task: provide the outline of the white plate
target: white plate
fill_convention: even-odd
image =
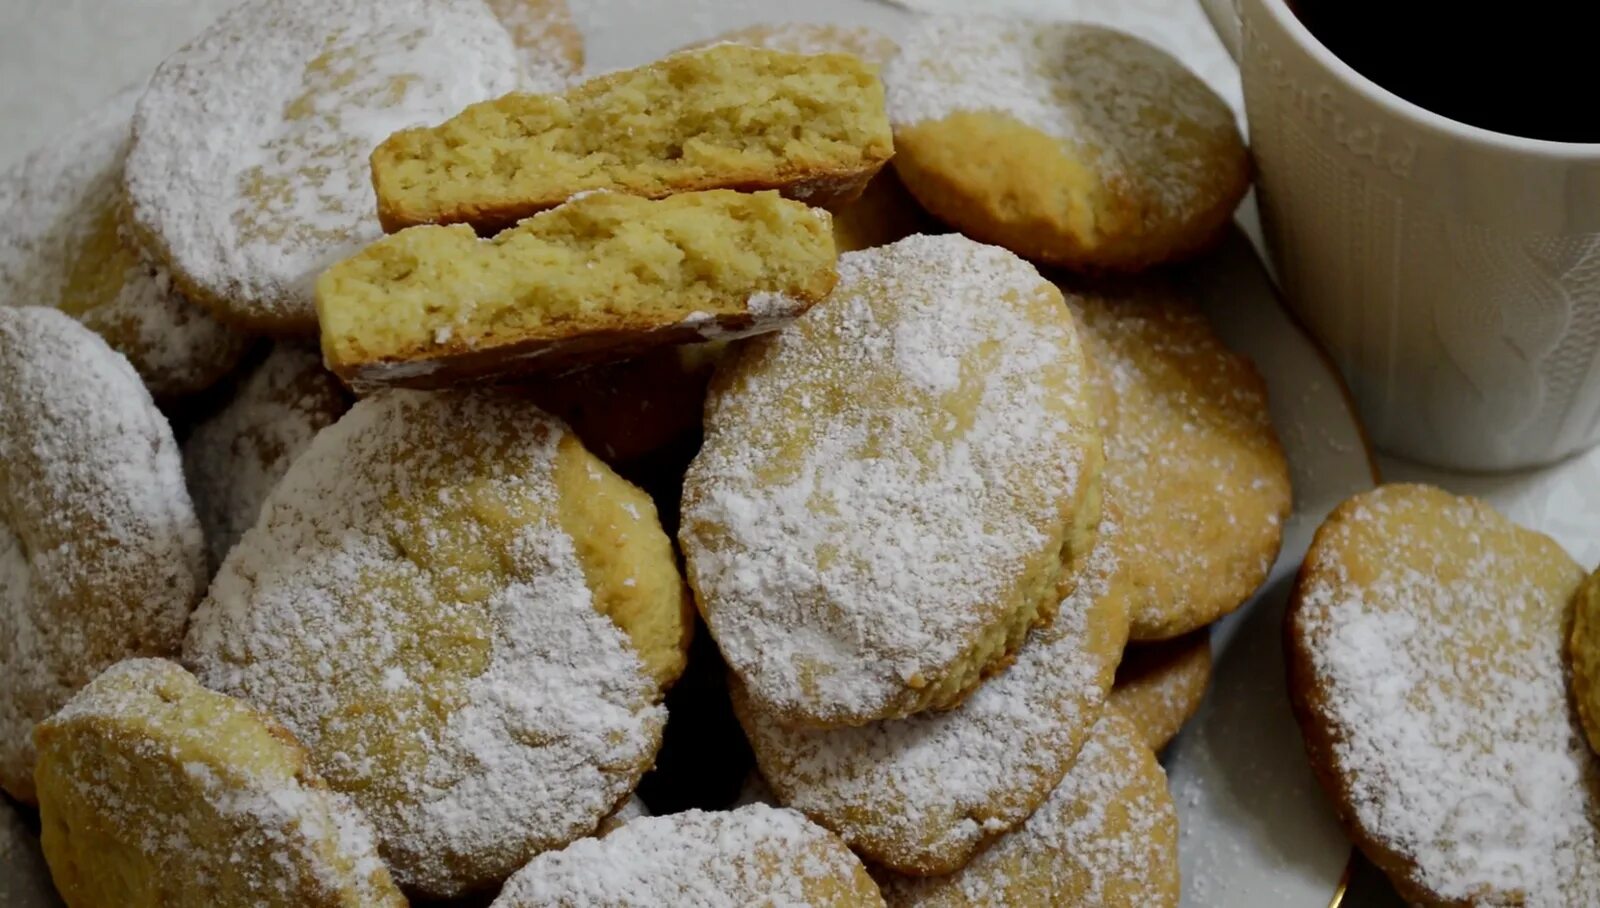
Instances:
[[[1289,581],[1318,522],[1338,501],[1373,484],[1371,459],[1340,382],[1326,360],[1286,316],[1265,271],[1242,235],[1235,234],[1215,255],[1188,270],[1208,312],[1225,341],[1257,362],[1271,389],[1273,415],[1291,462],[1297,502],[1272,579],[1254,602],[1220,625],[1214,639],[1218,655],[1214,687],[1199,715],[1165,756],[1180,813],[1185,905],[1247,908],[1326,908],[1337,890],[1350,850],[1312,779],[1286,699],[1280,647],[1281,612]],[[799,7],[775,0],[570,0],[587,37],[590,69],[603,70],[638,64],[695,40],[743,25],[788,19],[870,25],[896,37],[910,24],[912,13],[873,0],[814,0]],[[55,30],[56,40],[25,41],[0,59],[0,87],[57,66],[63,85],[46,82],[40,91],[60,90],[35,106],[64,121],[120,87],[127,78],[129,37],[99,23],[114,21],[115,0],[27,0],[0,12],[0,35],[72,13],[73,28]],[[140,18],[143,35],[166,35],[193,18],[196,6],[224,7],[222,0],[202,0],[193,4],[155,3]],[[38,874],[36,862],[9,857],[0,848],[0,874]],[[144,68],[153,67],[172,40],[146,42]],[[0,163],[19,156],[26,149],[0,144]],[[115,66],[96,66],[93,62],[115,50]],[[1182,34],[1166,44],[1185,57]],[[1118,4],[1126,0],[1078,0],[1086,4]]]

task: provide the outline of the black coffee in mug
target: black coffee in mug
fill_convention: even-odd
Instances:
[[[1444,3],[1421,0],[1289,0],[1299,19],[1330,51],[1369,80],[1416,105],[1459,122],[1510,135],[1562,142],[1600,142],[1600,107],[1594,101],[1600,77],[1600,32],[1592,24],[1600,15],[1600,8],[1579,0],[1465,0]]]

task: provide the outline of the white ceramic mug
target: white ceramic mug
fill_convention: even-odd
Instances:
[[[1219,32],[1241,64],[1264,235],[1288,304],[1337,359],[1377,445],[1396,454],[1448,467],[1496,471],[1551,462],[1600,443],[1600,145],[1548,142],[1499,134],[1444,118],[1391,94],[1341,62],[1304,27],[1284,0],[1203,0]]]

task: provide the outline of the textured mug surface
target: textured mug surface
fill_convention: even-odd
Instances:
[[[1239,30],[1219,29],[1238,46],[1264,234],[1289,306],[1332,353],[1350,384],[1372,436],[1386,450],[1429,463],[1466,469],[1501,470],[1552,462],[1600,442],[1600,146],[1546,142],[1497,134],[1439,117],[1385,91],[1340,62],[1309,33],[1281,0],[1238,0]]]

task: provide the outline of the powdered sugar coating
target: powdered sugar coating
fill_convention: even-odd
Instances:
[[[316,327],[311,285],[321,269],[381,236],[367,158],[377,143],[401,128],[440,121],[469,104],[526,86],[511,39],[481,0],[246,0],[160,66],[138,105],[125,175],[135,223],[145,241],[192,296],[230,319],[267,331],[305,333]]]
[[[362,401],[314,440],[269,496],[258,521],[229,555],[192,623],[184,654],[205,683],[271,710],[305,742],[330,786],[350,793],[370,816],[382,840],[382,851],[403,886],[438,897],[490,885],[538,853],[589,833],[631,790],[656,753],[664,720],[657,687],[622,631],[597,610],[572,541],[557,521],[554,463],[568,430],[510,392],[384,392]]]
[[[122,237],[118,222],[122,202],[121,173],[138,89],[128,89],[72,124],[59,137],[0,175],[0,306],[50,306],[68,312],[129,358],[156,397],[180,395],[204,389],[227,372],[243,352],[246,340],[177,294],[164,270],[144,263]]]
[[[960,867],[984,844],[1026,820],[1062,779],[1099,716],[1127,636],[1127,615],[1123,592],[1114,588],[1116,524],[1108,518],[1072,594],[1061,605],[1051,626],[1035,630],[1010,668],[983,684],[958,708],[853,728],[817,731],[787,727],[754,710],[735,686],[734,703],[762,771],[781,801],[836,832],[875,863],[911,873],[948,873]]]
[[[1238,135],[1232,108],[1170,54],[1136,37],[1098,25],[1046,22],[995,16],[932,15],[920,20],[885,69],[886,97],[891,123],[898,128],[935,122],[960,112],[1000,112],[1057,140],[1076,153],[1108,185],[1139,188],[1167,217],[1180,218],[1208,207],[1215,163],[1211,149],[1216,136]]]
[[[129,659],[110,667],[39,728],[42,842],[64,893],[76,904],[128,903],[186,905],[252,904],[270,908],[373,908],[406,904],[377,854],[371,829],[351,800],[332,792],[306,767],[304,749],[268,718],[229,698],[206,690],[176,664],[160,659]]]
[[[254,369],[223,408],[193,429],[183,446],[185,473],[206,538],[213,567],[219,565],[229,550],[256,520],[263,501],[297,456],[308,447],[317,432],[334,422],[350,405],[338,380],[323,368],[320,352],[313,346],[280,341]]]
[[[883,882],[887,903],[896,908],[934,908],[940,906],[1078,905],[1105,908],[1175,908],[1179,900],[1176,807],[1166,785],[1165,773],[1130,721],[1113,710],[1101,718],[1069,771],[1042,806],[1019,829],[1003,837],[950,877],[917,879],[900,877]]]
[[[183,482],[178,448],[166,421],[130,364],[96,335],[56,309],[0,309],[0,785],[20,800],[32,801],[34,752],[32,729],[107,666],[127,656],[168,654],[178,649],[186,617],[204,588],[204,552],[198,523]]]
[[[713,383],[706,410],[706,441],[686,478],[681,539],[698,603],[724,656],[760,708],[792,722],[839,726],[908,713],[907,705],[971,666],[976,644],[1015,619],[1013,608],[1025,575],[1058,574],[1063,536],[1097,477],[1099,451],[1090,401],[1078,393],[1086,368],[1071,320],[1055,292],[1032,267],[1004,250],[952,236],[920,237],[839,258],[839,287],[788,329],[751,341]]]
[[[698,908],[742,908],[752,905],[792,908],[821,905],[849,908],[884,904],[861,862],[833,836],[792,811],[752,804],[730,812],[705,812],[693,810],[668,816],[637,819],[602,839],[583,839],[558,852],[541,854],[509,880],[494,905],[498,908],[605,905],[611,908],[654,908],[665,905],[692,905]]]
[[[1551,539],[1512,524],[1482,502],[1423,486],[1389,485],[1342,504],[1317,532],[1293,599],[1289,628],[1292,691],[1312,760],[1353,836],[1410,900],[1432,903],[1516,904],[1539,908],[1600,902],[1600,769],[1577,727],[1567,689],[1562,636],[1582,571]]]

